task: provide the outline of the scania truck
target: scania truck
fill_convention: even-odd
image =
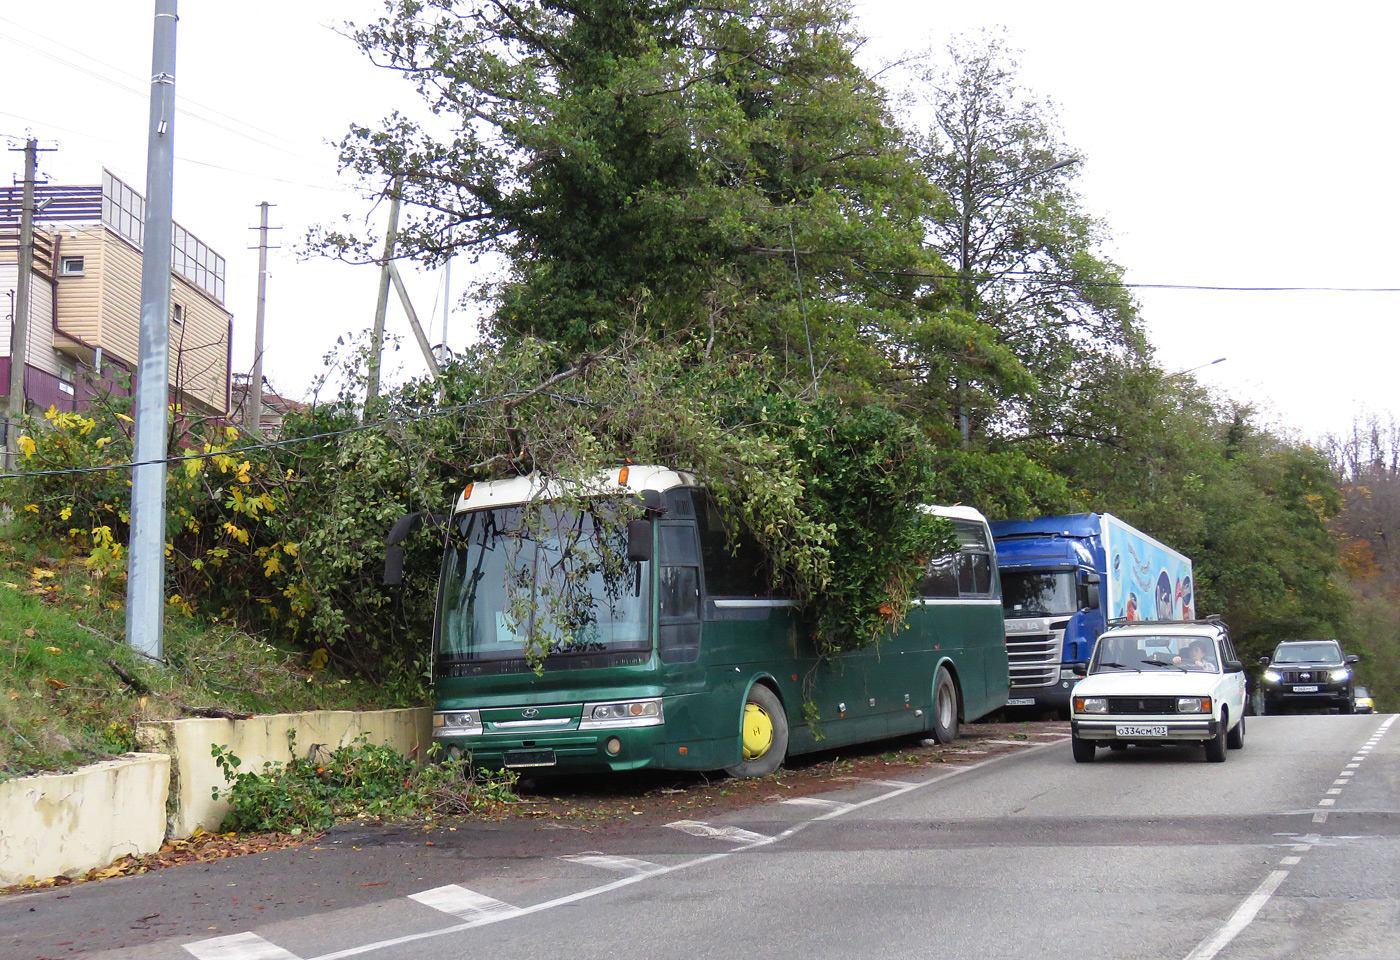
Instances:
[[[1070,692],[1076,681],[1074,665],[1088,662],[1096,639],[1111,622],[1193,619],[1195,615],[1192,560],[1110,514],[1089,514],[991,522],[1001,579],[1011,688],[1007,706],[1040,708],[1068,716]]]

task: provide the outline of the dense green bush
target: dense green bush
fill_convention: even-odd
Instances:
[[[335,750],[314,749],[307,757],[295,757],[285,764],[265,763],[261,772],[241,770],[242,761],[225,746],[214,745],[211,752],[230,786],[212,789],[213,799],[227,798],[231,806],[220,829],[242,832],[300,832],[323,830],[342,819],[363,816],[391,819],[472,814],[496,804],[514,800],[514,773],[488,774],[472,770],[466,759],[420,765],[388,746],[369,743],[364,736]],[[295,753],[295,736],[289,735],[289,745]]]

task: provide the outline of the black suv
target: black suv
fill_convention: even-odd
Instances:
[[[1272,658],[1264,657],[1259,661],[1266,666],[1262,679],[1265,714],[1279,713],[1293,706],[1313,707],[1337,707],[1340,713],[1353,713],[1354,664],[1361,659],[1356,655],[1345,655],[1336,639],[1287,641],[1279,643]]]

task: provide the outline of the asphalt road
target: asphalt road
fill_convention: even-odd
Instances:
[[[435,833],[430,847],[419,830],[338,830],[317,845],[0,900],[0,957],[90,956],[220,960],[332,960],[336,958],[566,958],[699,960],[723,953],[782,960],[841,958],[1174,958],[1204,960],[1400,958],[1400,737],[1392,716],[1250,717],[1245,747],[1222,765],[1204,763],[1199,747],[1101,751],[1094,765],[1074,764],[1065,740],[1034,745],[987,761],[797,800],[779,798],[707,821],[583,830],[515,822]]]

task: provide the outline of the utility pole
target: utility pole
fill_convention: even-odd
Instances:
[[[265,201],[260,204],[259,245],[259,267],[253,367],[244,400],[244,426],[256,435],[261,434],[261,419],[264,337],[268,243],[268,230],[273,229],[268,224],[269,203]]]
[[[134,458],[131,501],[126,622],[127,645],[153,658],[162,657],[165,596],[165,532],[172,254],[174,85],[177,0],[155,0],[144,233],[141,280],[141,318],[136,379]]]
[[[23,148],[11,148],[12,152],[24,152],[25,159],[18,257],[17,283],[10,343],[9,394],[5,452],[6,470],[11,473],[18,467],[18,439],[21,421],[26,412],[25,374],[28,360],[29,317],[35,210],[35,187],[37,176],[37,157],[39,150],[37,140],[30,137]]]
[[[430,371],[435,379],[439,376],[439,369],[427,337],[413,306],[394,259],[397,236],[397,228],[403,180],[401,176],[393,181],[388,224],[381,264],[381,275],[372,335],[366,402],[366,412],[379,395],[381,357],[389,287],[393,285]]]
[[[391,278],[390,266],[394,252],[402,184],[402,177],[396,177],[391,188],[389,219],[381,262],[381,274],[372,334],[365,408],[367,415],[370,407],[378,397],[380,382],[380,369],[384,329]]]

